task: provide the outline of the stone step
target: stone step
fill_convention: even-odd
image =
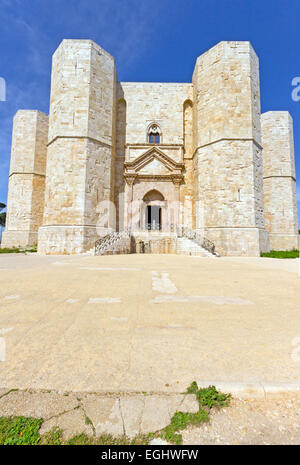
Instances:
[[[89,255],[94,256],[95,254],[95,247],[92,248],[86,252],[85,251],[85,255]]]
[[[181,237],[182,238],[177,238],[176,243],[176,253],[183,255],[192,255],[206,257],[214,257],[214,255],[189,238]],[[108,244],[106,249],[103,254],[103,255],[111,253],[116,247],[116,244],[110,245]],[[95,256],[95,249],[94,247],[85,253],[86,255]],[[153,240],[153,237],[150,238]],[[159,238],[160,236],[156,236]]]
[[[89,436],[105,434],[116,436],[121,436],[125,433],[128,437],[132,438],[139,434],[146,434],[158,431],[169,425],[172,417],[177,410],[189,413],[197,413],[199,409],[199,404],[194,394],[164,393],[111,393],[107,394],[103,393],[73,392],[41,391],[35,390],[25,391],[4,389],[2,397],[0,395],[0,416],[23,416],[44,419],[39,434],[44,434],[50,431],[55,427],[61,429],[65,440],[76,434],[84,433]],[[91,420],[87,424],[87,417]]]
[[[192,255],[196,255],[206,257],[214,257],[213,255],[198,244],[192,240],[184,237],[185,238],[178,238],[177,241],[176,249],[176,253],[181,254]]]

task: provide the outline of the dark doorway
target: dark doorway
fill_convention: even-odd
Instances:
[[[161,230],[161,207],[157,206],[147,206],[146,215],[146,228],[149,230]]]

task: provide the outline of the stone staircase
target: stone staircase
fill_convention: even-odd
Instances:
[[[186,237],[178,237],[176,243],[176,254],[185,255],[189,255],[205,257],[216,257],[212,253],[205,249],[194,241]]]
[[[215,250],[214,244],[210,241],[205,239],[196,232],[186,228],[182,228],[174,233],[150,233],[148,232],[142,233],[114,232],[100,238],[96,242],[94,248],[85,253],[88,255],[104,255],[119,254],[142,253],[169,253],[174,254],[207,257],[213,258],[220,255]]]
[[[86,252],[85,251],[85,255],[102,255],[123,254],[127,254],[131,253],[131,239],[130,235],[126,232],[113,232],[106,235],[97,240],[94,247]]]
[[[87,251],[83,253],[83,255],[87,255],[94,256],[95,254],[95,247],[92,248]]]

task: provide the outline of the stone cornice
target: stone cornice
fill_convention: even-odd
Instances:
[[[183,175],[171,175],[173,174],[168,175],[160,174],[162,175],[156,174],[140,174],[134,177],[130,174],[126,173],[125,172],[124,177],[129,185],[135,184],[134,183],[136,179],[142,180],[153,181],[164,181],[168,182],[172,181],[175,185],[178,185],[182,183],[183,179]]]
[[[197,151],[197,150],[223,141],[250,141],[254,143],[258,148],[262,150],[264,148],[253,138],[220,138],[205,144],[198,146],[194,149],[194,152],[192,157],[193,159],[195,155]]]
[[[155,158],[162,162],[166,167],[172,171],[174,170],[178,170],[182,171],[184,167],[184,163],[180,162],[176,162],[156,146],[153,146],[147,151],[132,161],[125,161],[124,166],[128,169],[132,169],[136,171],[140,169],[148,163]]]
[[[276,178],[290,178],[294,181],[296,182],[296,178],[292,175],[270,175],[268,176],[263,176],[263,179]]]
[[[265,228],[260,226],[255,226],[255,225],[253,226],[205,226],[202,228],[198,228],[200,231],[200,229],[205,230],[212,229],[216,230],[221,229],[248,229],[258,229],[264,231],[265,231]]]
[[[25,171],[27,172],[18,171],[14,171],[10,173],[9,176],[10,178],[13,175],[18,174],[33,175],[43,177],[47,176],[45,174],[33,172],[34,171],[29,172]]]
[[[57,136],[47,143],[47,147],[48,147],[58,139],[85,139],[90,140],[99,144],[105,147],[112,148],[112,144],[108,144],[104,142],[97,139],[93,138],[89,136],[75,136],[77,135],[71,136],[67,136],[59,135]]]
[[[148,148],[146,147],[154,148],[152,147],[174,148],[182,148],[183,146],[183,144],[166,144],[160,143],[160,144],[142,143],[136,143],[134,144],[128,143],[123,145],[126,147],[133,148],[139,148],[143,147]]]
[[[55,227],[55,228],[59,227],[64,228],[72,228],[76,227],[89,228],[95,228],[99,227],[95,224],[83,224],[85,223],[77,224],[57,224],[53,223],[55,224],[45,224],[39,227],[39,228],[44,229],[44,228],[46,229],[51,227]]]

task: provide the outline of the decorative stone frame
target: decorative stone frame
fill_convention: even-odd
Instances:
[[[134,191],[136,183],[145,182],[150,184],[145,193],[151,190],[151,184],[153,185],[152,189],[155,189],[162,194],[165,200],[162,203],[162,214],[163,216],[167,205],[167,201],[169,201],[161,190],[154,187],[153,183],[171,183],[174,189],[172,199],[179,204],[180,200],[180,186],[184,179],[184,162],[176,162],[165,153],[158,146],[153,144],[154,145],[138,157],[131,161],[125,161],[124,165],[125,169],[124,176],[126,183],[127,215],[127,228],[131,231],[132,224],[131,213],[130,215],[131,204],[134,199]],[[158,160],[166,167],[166,172],[161,174],[155,173],[146,173],[140,172],[144,166],[145,166],[154,159]],[[176,215],[178,218],[174,220],[177,225],[179,221],[179,210]],[[137,198],[138,201],[142,199]]]
[[[164,180],[168,181],[172,180],[176,185],[179,180],[179,184],[183,181],[183,177],[184,163],[180,163],[176,162],[168,156],[160,149],[156,145],[132,161],[125,161],[124,165],[125,169],[124,177],[129,185],[131,178],[135,179],[137,176],[141,179],[156,180]],[[158,159],[168,170],[168,174],[143,174],[139,173],[140,169],[154,159],[154,158]]]
[[[148,123],[146,134],[146,143],[152,145],[159,145],[163,143],[162,136],[162,131],[160,125],[156,121],[152,121],[149,125]],[[152,143],[149,142],[149,136],[152,131],[152,128],[154,128],[154,126],[156,131],[159,135],[160,140],[158,144]]]

